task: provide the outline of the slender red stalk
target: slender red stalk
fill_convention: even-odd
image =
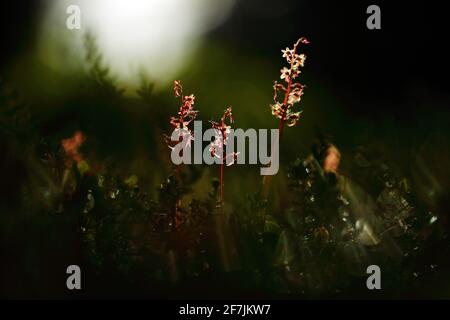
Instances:
[[[283,134],[284,130],[284,123],[285,121],[281,119],[280,118],[279,127],[278,125],[279,135],[279,139],[280,141]]]
[[[190,123],[197,117],[198,111],[194,109],[195,100],[195,96],[192,94],[188,96],[183,95],[183,88],[180,81],[176,80],[174,83],[174,93],[175,97],[180,99],[181,104],[178,111],[177,115],[170,118],[170,123],[174,130],[179,130],[180,134],[189,134],[189,139],[193,139],[193,134],[189,127]],[[181,198],[176,200],[175,206],[173,209],[173,215],[171,219],[171,222],[174,229],[178,228],[179,222],[179,214],[181,211],[182,202],[181,204]],[[175,170],[177,179],[180,184],[183,183],[182,168],[179,164]],[[165,135],[165,140],[167,145],[171,148],[173,143],[170,136]],[[183,137],[180,135],[178,140],[178,144],[183,141]],[[185,150],[181,150],[181,154],[182,156]]]
[[[224,198],[224,169],[226,158],[225,146],[225,142],[227,138],[226,134],[226,130],[225,117],[222,117],[221,129],[221,133],[223,138],[222,143],[222,159],[221,164],[220,181],[221,203],[223,206]]]
[[[221,166],[220,183],[221,203],[223,204],[224,200],[224,161],[222,161]]]

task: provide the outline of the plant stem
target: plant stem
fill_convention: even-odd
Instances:
[[[224,196],[224,169],[226,154],[225,150],[226,132],[225,125],[225,121],[226,120],[222,119],[222,127],[221,131],[222,137],[222,156],[221,154],[222,159],[221,164],[220,182],[221,204],[223,208]]]
[[[223,188],[224,182],[224,159],[222,158],[221,168],[220,179],[220,189],[221,199],[221,203],[223,206],[224,198],[224,186]]]
[[[284,131],[284,122],[286,122],[282,119],[280,119],[279,126],[278,125],[279,135],[279,141],[280,141]]]

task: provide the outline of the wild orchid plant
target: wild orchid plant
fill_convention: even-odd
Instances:
[[[198,111],[194,109],[195,97],[193,94],[188,95],[184,95],[181,81],[177,80],[174,83],[174,94],[176,98],[180,98],[181,104],[177,116],[172,116],[170,119],[170,123],[173,128],[175,134],[179,137],[179,141],[187,141],[186,145],[183,146],[182,152],[190,147],[191,140],[194,140],[194,134],[189,126],[193,120],[194,121],[198,114]],[[176,204],[172,219],[172,226],[178,227],[179,223],[181,219],[180,215],[181,209],[181,194],[176,196]],[[165,141],[169,148],[173,149],[173,145],[174,141],[172,141],[170,136],[165,135]],[[177,165],[177,173],[178,179],[181,179],[180,167]]]
[[[228,166],[232,165],[236,159],[237,155],[235,152],[227,154],[225,150],[231,129],[231,124],[235,123],[232,114],[232,108],[230,105],[224,112],[220,122],[211,121],[212,128],[215,130],[215,139],[211,142],[210,147],[211,155],[216,158],[220,159],[220,201],[223,205],[224,197],[224,168],[226,163]],[[228,120],[229,124],[226,124]],[[227,160],[231,158],[231,161]]]
[[[274,82],[274,104],[270,105],[273,115],[280,120],[279,125],[279,136],[281,139],[285,124],[290,127],[295,126],[300,118],[303,111],[294,112],[292,109],[295,104],[300,102],[305,86],[297,81],[301,72],[301,68],[305,66],[306,54],[298,54],[297,51],[301,44],[307,44],[310,42],[302,36],[294,45],[293,49],[288,48],[282,50],[283,56],[290,66],[280,70],[281,74],[280,79],[284,80],[285,84]],[[280,93],[284,94],[282,101],[278,99]]]
[[[224,112],[220,122],[211,121],[212,128],[214,131],[214,139],[210,144],[210,148],[211,156],[219,159],[221,167],[220,180],[220,202],[223,203],[224,197],[224,167],[226,162],[228,165],[232,165],[237,155],[235,152],[227,154],[225,149],[231,128],[231,125],[234,121],[232,114],[232,108],[230,105]],[[194,140],[194,134],[189,127],[190,123],[195,120],[198,114],[198,111],[194,109],[195,97],[193,94],[187,96],[183,95],[183,88],[180,81],[174,81],[174,95],[181,99],[181,105],[178,114],[170,119],[170,123],[174,129],[174,133],[179,137],[179,141],[187,141],[183,151],[190,146],[192,140]],[[173,142],[170,137],[166,135],[165,137],[167,145],[173,150]],[[232,157],[232,161],[228,160]]]
[[[282,50],[283,56],[286,60],[288,64],[288,67],[283,67],[280,71],[280,79],[285,81],[284,83],[274,82],[274,95],[273,97],[274,103],[270,105],[271,110],[273,115],[280,120],[278,128],[279,132],[279,140],[282,138],[285,124],[289,127],[295,126],[298,122],[302,114],[303,110],[295,112],[292,110],[295,104],[300,103],[303,92],[306,86],[298,82],[298,78],[305,63],[306,55],[297,53],[300,45],[310,43],[306,38],[302,37],[294,44],[293,49],[287,48]],[[270,177],[268,176],[264,176],[263,183],[263,195],[267,196]],[[272,145],[272,148],[279,148],[279,141],[277,145]],[[282,96],[282,100],[279,99],[280,95]]]

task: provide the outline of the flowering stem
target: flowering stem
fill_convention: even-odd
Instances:
[[[285,53],[288,60],[288,62],[290,58],[290,67],[286,75],[283,74],[282,79],[285,78],[287,82],[287,86],[286,90],[282,85],[281,87],[285,92],[283,103],[280,110],[276,110],[275,116],[279,111],[279,117],[280,119],[278,127],[279,135],[278,143],[275,145],[271,144],[271,152],[279,152],[274,148],[278,148],[283,135],[285,122],[290,119],[289,114],[290,103],[289,99],[293,85],[293,78],[294,74],[293,71],[296,71],[294,67],[294,62],[303,65],[296,59],[296,54],[297,48],[301,42],[304,43],[308,43],[307,39],[301,38],[295,43],[292,53],[287,53],[288,49],[287,48]],[[264,176],[262,184],[262,193],[264,197],[267,197],[269,189],[270,176]],[[279,88],[276,82],[274,87],[275,93],[274,100],[276,100],[277,95]],[[284,72],[285,67],[281,72]],[[289,54],[292,56],[289,58]]]
[[[223,210],[224,196],[224,178],[225,162],[230,155],[227,156],[225,148],[227,139],[227,133],[230,128],[232,123],[234,122],[232,114],[232,108],[230,105],[224,112],[220,122],[211,121],[212,126],[216,133],[214,142],[211,142],[210,150],[213,156],[217,157],[221,160],[220,163],[220,202]],[[230,126],[226,124],[227,118],[230,122]],[[231,156],[235,157],[235,152]],[[227,165],[231,165],[233,163],[227,163]]]
[[[176,98],[180,98],[181,104],[177,116],[172,116],[170,119],[170,123],[174,128],[176,130],[183,132],[183,130],[187,132],[192,135],[191,131],[188,127],[190,123],[196,118],[198,112],[194,108],[195,100],[195,96],[192,94],[186,97],[183,93],[183,88],[179,80],[174,80],[174,94]],[[181,197],[183,195],[179,195],[179,197],[176,201],[175,206],[173,209],[173,215],[171,218],[172,227],[175,229],[177,228],[177,219],[178,215],[181,211],[181,204],[182,206]],[[179,165],[177,165],[175,170],[176,170],[175,176],[177,183],[181,185],[184,181],[183,182],[182,167]],[[172,140],[166,135],[166,142],[170,148]],[[183,139],[180,135],[178,142],[179,143],[183,141]],[[184,150],[181,150],[181,155],[184,156]]]

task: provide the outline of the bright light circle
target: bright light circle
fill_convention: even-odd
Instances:
[[[45,19],[42,31],[41,52],[43,56],[51,65],[61,69],[68,68],[82,64],[84,53],[82,38],[83,32],[90,31],[96,38],[99,49],[118,82],[126,86],[131,87],[139,85],[140,75],[144,73],[157,84],[164,84],[173,80],[192,54],[206,32],[223,22],[231,10],[234,0],[75,0],[49,1],[48,14]],[[81,10],[82,30],[68,30],[65,23],[68,16],[65,9],[70,5],[78,5]],[[68,52],[61,56],[60,51]]]

